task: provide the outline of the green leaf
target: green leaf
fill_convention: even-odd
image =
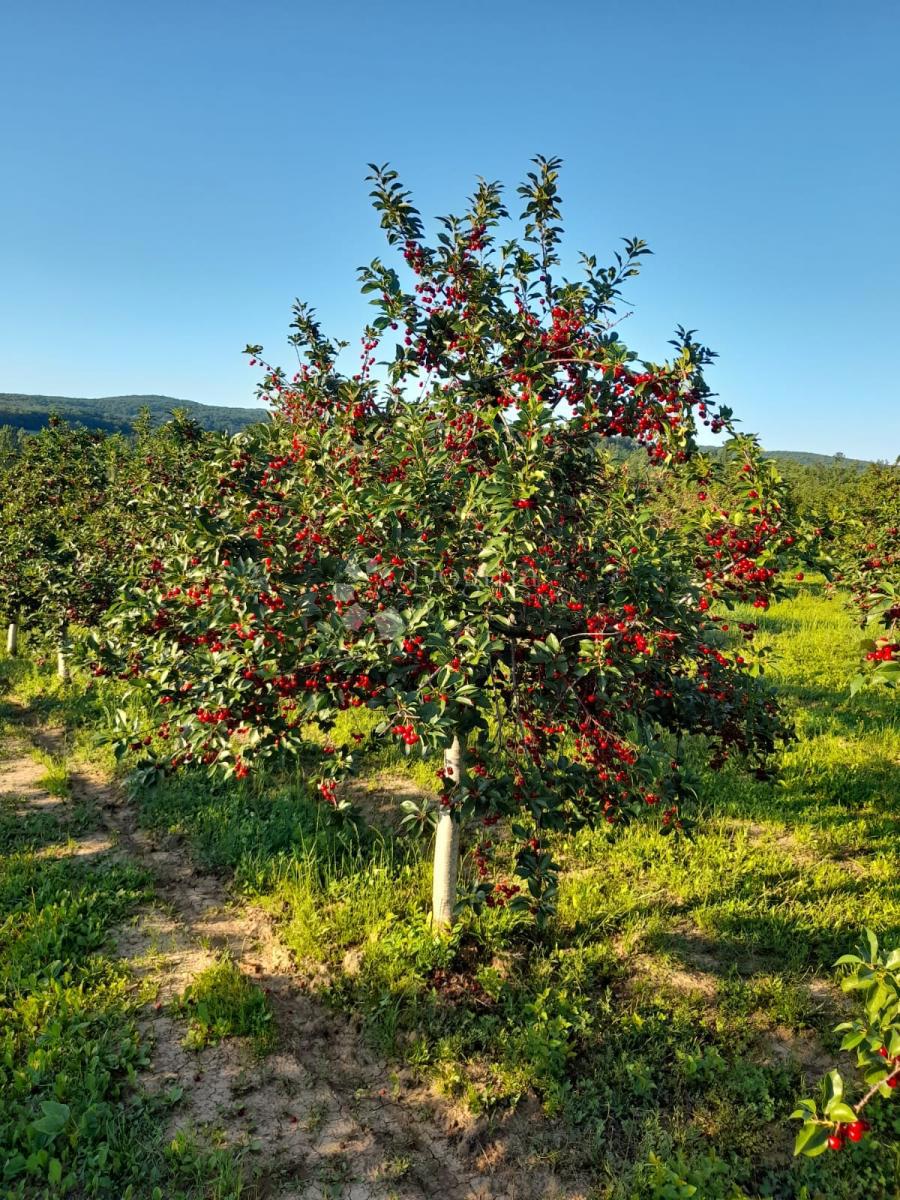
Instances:
[[[874,981],[874,976],[871,971],[861,970],[857,973],[849,975],[841,980],[840,986],[843,991],[848,991],[866,989],[870,988]]]
[[[809,1122],[803,1126],[797,1135],[794,1147],[794,1155],[816,1156],[824,1151],[827,1147],[827,1139],[829,1135],[828,1127]]]
[[[850,1050],[856,1047],[865,1039],[866,1035],[865,1030],[849,1032],[844,1038],[841,1043],[840,1050]]]
[[[878,958],[879,943],[876,934],[868,927],[865,931],[866,940],[870,954],[869,961],[875,963]]]
[[[844,1088],[843,1081],[841,1076],[837,1069],[832,1069],[827,1075],[825,1079],[826,1111],[833,1101],[842,1099]]]
[[[805,1098],[798,1102],[799,1107],[791,1114],[790,1119],[801,1119],[805,1121],[817,1117],[817,1106],[815,1101],[810,1098]]]
[[[856,1113],[849,1105],[842,1101],[836,1101],[827,1107],[826,1113],[827,1117],[834,1121],[842,1123],[853,1123],[857,1118]]]
[[[51,1137],[55,1137],[66,1125],[70,1117],[70,1106],[53,1101],[43,1101],[40,1106],[45,1116],[32,1123],[32,1128]]]

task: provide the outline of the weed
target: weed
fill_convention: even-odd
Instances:
[[[198,974],[173,1005],[175,1013],[188,1019],[188,1031],[183,1044],[192,1049],[199,1049],[232,1037],[245,1037],[251,1039],[257,1054],[264,1055],[274,1047],[275,1033],[272,1010],[265,993],[246,976],[229,956],[223,954],[216,962]]]
[[[45,773],[36,781],[37,785],[50,794],[62,798],[69,798],[71,790],[68,767],[64,759],[53,756],[40,749],[32,750],[32,756],[37,762],[45,767]]]

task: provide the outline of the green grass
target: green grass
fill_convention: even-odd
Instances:
[[[274,1047],[274,1028],[271,1008],[263,991],[249,980],[229,956],[223,955],[212,965],[199,973],[176,1001],[174,1011],[189,1022],[184,1044],[193,1050],[216,1044],[226,1038],[241,1037],[251,1039],[257,1054],[263,1056]]]
[[[110,929],[136,905],[143,893],[143,880],[131,869],[119,865],[98,873],[69,860],[49,860],[30,851],[6,853],[0,865],[0,990],[0,1154],[4,1195],[66,1194],[88,1180],[99,1195],[117,1195],[114,1179],[128,1166],[129,1141],[140,1115],[140,1105],[130,1102],[128,1081],[147,1062],[132,1019],[134,1004],[128,972],[104,951]]]
[[[46,1197],[95,1197],[114,1200],[237,1200],[255,1195],[241,1150],[219,1147],[185,1133],[172,1140],[166,1136],[167,1100],[146,1097],[137,1078],[151,1061],[139,1034],[136,1020],[144,1000],[126,965],[111,952],[110,935],[148,896],[148,880],[138,869],[120,861],[88,861],[64,854],[71,836],[90,829],[92,816],[87,805],[66,803],[62,810],[21,812],[15,796],[0,801],[0,1196],[5,1200],[35,1200]],[[67,795],[65,764],[39,755],[49,774],[42,784],[56,796]]]
[[[887,945],[900,944],[897,854],[900,723],[896,694],[864,692],[851,699],[847,684],[855,669],[857,635],[846,612],[812,585],[760,617],[760,645],[772,651],[768,670],[795,717],[798,739],[783,750],[775,782],[759,782],[732,763],[719,774],[706,769],[703,745],[694,746],[691,765],[699,799],[698,823],[692,840],[662,837],[650,824],[560,837],[554,849],[563,868],[558,914],[540,931],[502,911],[464,915],[449,937],[435,938],[428,925],[429,875],[427,849],[358,822],[345,824],[311,800],[301,773],[224,787],[186,776],[141,796],[142,818],[149,826],[181,832],[199,861],[232,874],[235,884],[277,914],[284,939],[300,959],[320,964],[325,998],[358,1017],[366,1037],[385,1055],[413,1066],[452,1098],[493,1120],[535,1094],[546,1114],[531,1130],[532,1159],[592,1180],[592,1200],[759,1199],[884,1200],[898,1196],[900,1119],[890,1105],[879,1107],[874,1137],[844,1153],[811,1160],[791,1159],[793,1102],[839,1053],[833,1032],[842,1001],[830,966],[870,925]],[[388,750],[368,765],[372,773],[390,768],[429,788],[434,764],[410,763]]]
[[[55,757],[40,749],[32,750],[32,756],[37,762],[45,767],[45,772],[37,781],[37,785],[50,794],[59,798],[67,798],[71,791],[68,768],[64,759]]]

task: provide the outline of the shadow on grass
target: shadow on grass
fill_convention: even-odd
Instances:
[[[836,906],[845,913],[826,928],[811,921],[809,907],[792,912],[782,908],[766,912],[727,908],[734,897],[729,891],[722,894],[723,911],[715,912],[716,897],[711,898],[698,915],[705,929],[694,928],[688,920],[680,920],[674,928],[650,934],[646,940],[649,948],[672,956],[687,967],[694,967],[721,977],[737,974],[745,977],[776,974],[802,974],[812,971],[829,975],[838,956],[854,946],[859,937],[859,923],[855,916],[857,904],[871,888],[865,881],[849,879],[843,885],[820,890],[811,889],[805,898],[810,906],[818,900]],[[879,930],[886,944],[895,945],[900,937],[900,923],[893,921]]]
[[[892,759],[884,755],[871,756],[864,767],[850,762],[843,768],[815,761],[792,765],[775,784],[758,784],[736,773],[702,779],[698,789],[701,817],[707,818],[717,815],[762,822],[774,821],[798,829],[826,831],[838,836],[843,829],[849,834],[865,821],[865,851],[871,853],[877,844],[895,839],[900,832],[900,772]]]
[[[53,846],[64,846],[69,840],[85,832],[91,823],[89,815],[82,807],[70,812],[63,818],[51,813],[32,813],[24,815],[11,805],[5,803],[0,810],[0,854],[30,852],[46,849]]]

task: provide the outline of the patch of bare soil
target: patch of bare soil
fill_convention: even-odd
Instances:
[[[817,1036],[808,1030],[800,1032],[778,1025],[763,1036],[762,1046],[766,1060],[797,1064],[800,1068],[807,1082],[813,1084],[834,1066],[834,1055],[826,1052]]]
[[[866,857],[869,851],[840,849],[821,854],[814,846],[800,842],[789,828],[778,832],[768,827],[747,819],[730,818],[726,824],[736,833],[744,833],[752,844],[767,844],[783,853],[797,866],[803,868],[814,868],[825,862],[831,863],[858,877],[863,877],[866,873],[864,865],[857,859]]]
[[[108,856],[114,847],[114,843],[104,836],[99,834],[90,834],[84,837],[71,839],[65,843],[46,847],[38,852],[38,856],[44,858],[59,858],[70,857],[96,860],[103,856]]]
[[[401,818],[401,811],[397,802],[398,797],[417,801],[436,796],[436,792],[425,791],[408,777],[394,774],[389,771],[381,771],[366,779],[354,778],[341,782],[339,796],[348,800],[361,812],[367,823],[383,830],[397,828]]]
[[[627,961],[634,982],[647,984],[689,997],[698,997],[713,1006],[718,990],[718,981],[716,975],[707,970],[682,968],[666,961],[662,962],[646,954],[632,954]]]
[[[366,1049],[349,1020],[326,1009],[313,995],[275,931],[268,914],[230,898],[220,880],[195,869],[175,839],[157,841],[140,828],[122,791],[87,763],[70,774],[72,800],[87,801],[98,814],[98,829],[74,845],[100,865],[114,856],[127,858],[153,874],[157,900],[117,933],[116,947],[150,995],[140,1022],[151,1045],[151,1063],[141,1085],[175,1099],[170,1131],[207,1128],[230,1144],[258,1147],[261,1196],[273,1200],[413,1200],[434,1196],[446,1200],[580,1200],[585,1190],[558,1182],[552,1171],[529,1161],[542,1118],[527,1108],[492,1126],[455,1111],[407,1071],[396,1072]],[[276,1051],[260,1061],[241,1039],[194,1051],[184,1048],[185,1025],[167,1014],[167,1004],[223,950],[270,997],[277,1034]],[[47,799],[35,781],[42,769],[24,754],[5,764],[4,788],[13,788],[23,803],[40,807]],[[62,731],[30,729],[31,742],[57,755],[66,750]]]
[[[63,799],[50,793],[39,784],[47,770],[18,747],[14,741],[5,744],[5,756],[0,762],[0,803],[13,803],[18,813],[23,814],[29,811],[38,811],[62,816],[66,805]]]

